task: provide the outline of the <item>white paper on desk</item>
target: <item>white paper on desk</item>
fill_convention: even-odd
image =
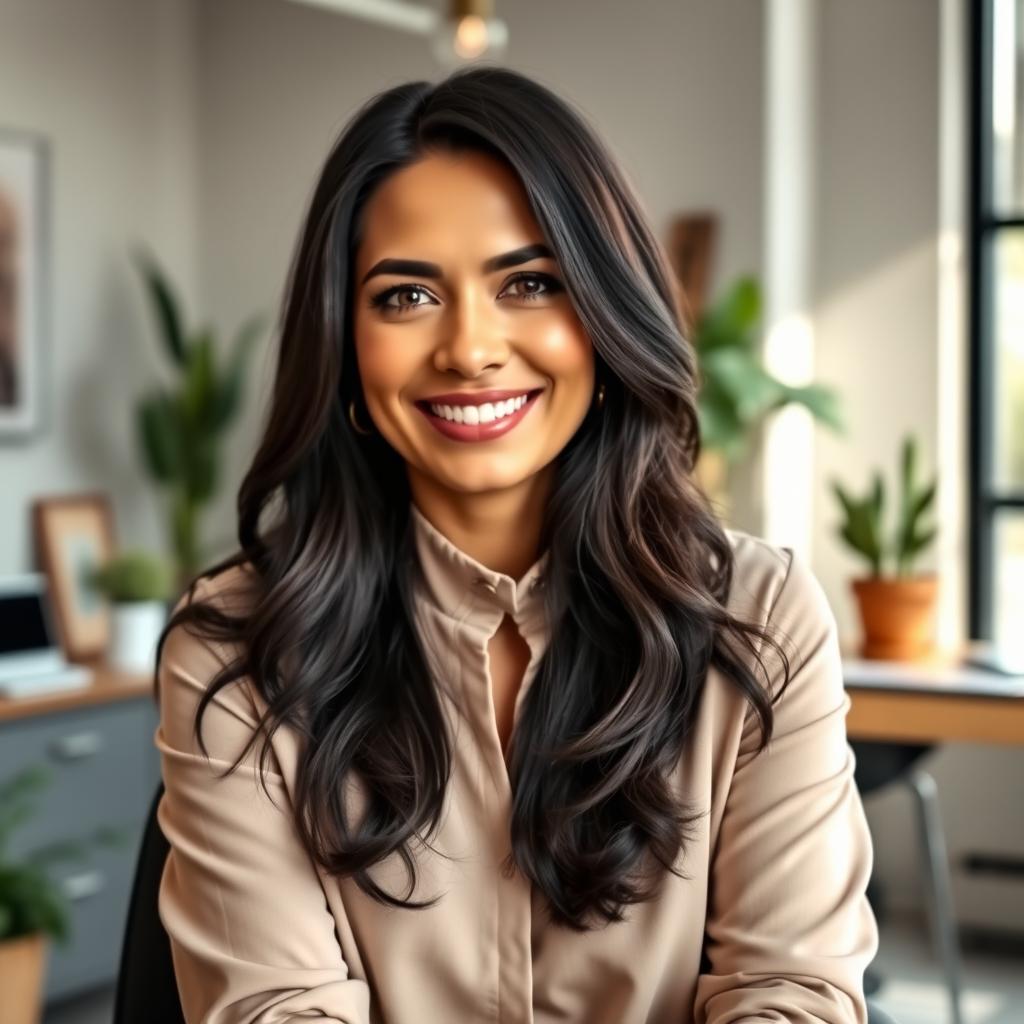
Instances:
[[[843,660],[844,683],[849,686],[928,692],[956,693],[964,695],[1024,697],[1024,676],[1008,676],[967,665],[941,665],[851,658]]]
[[[91,667],[78,664],[68,664],[64,668],[51,672],[23,675],[10,679],[0,679],[0,697],[7,699],[21,699],[60,693],[84,688],[92,682],[95,673]]]

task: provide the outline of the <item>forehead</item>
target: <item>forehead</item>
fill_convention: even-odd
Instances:
[[[363,233],[357,256],[357,268],[361,270],[379,258],[389,256],[481,259],[543,237],[518,176],[503,163],[486,154],[471,152],[456,154],[433,154],[393,173],[380,184],[368,200],[363,215]]]

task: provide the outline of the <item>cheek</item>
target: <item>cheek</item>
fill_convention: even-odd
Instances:
[[[589,392],[593,380],[594,358],[592,342],[578,322],[553,324],[536,338],[535,358],[538,364],[555,382],[564,388],[570,386]]]
[[[412,371],[412,363],[407,345],[401,345],[385,331],[361,328],[357,325],[355,346],[362,389],[368,395],[373,394],[385,399],[388,394],[403,387]]]

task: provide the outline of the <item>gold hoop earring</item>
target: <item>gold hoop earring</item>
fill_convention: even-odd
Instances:
[[[597,408],[602,408],[605,396],[605,385],[602,383],[599,388],[597,400],[596,404]]]
[[[355,408],[355,403],[354,399],[350,401],[348,408],[348,413],[350,421],[353,427],[359,434],[368,435],[372,433],[372,430],[364,428],[357,422]]]

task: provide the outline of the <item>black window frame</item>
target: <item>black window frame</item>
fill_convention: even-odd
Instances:
[[[965,0],[969,39],[969,172],[968,233],[969,450],[968,493],[969,566],[968,623],[970,639],[994,639],[996,566],[995,533],[996,518],[1006,509],[1024,509],[1024,490],[1000,488],[994,481],[995,438],[991,413],[995,397],[995,345],[992,303],[994,291],[993,240],[1001,231],[1024,228],[1024,211],[1013,217],[995,215],[991,195],[992,173],[991,120],[993,56],[992,51],[992,0]]]

